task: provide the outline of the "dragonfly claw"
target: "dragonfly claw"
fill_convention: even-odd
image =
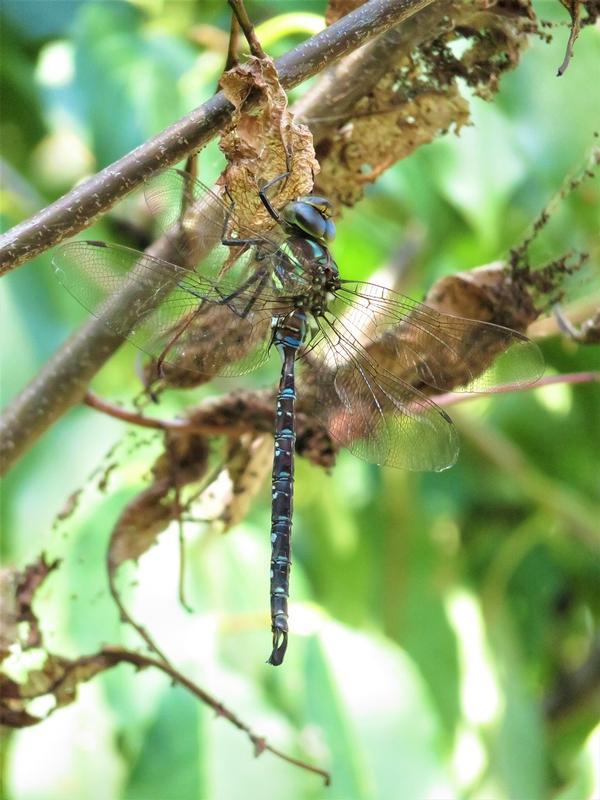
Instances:
[[[273,631],[273,649],[267,663],[276,666],[281,665],[283,661],[287,647],[288,637],[287,631],[276,628]]]

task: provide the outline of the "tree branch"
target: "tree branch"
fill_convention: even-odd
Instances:
[[[10,257],[9,269],[82,229],[124,195],[138,186],[154,170],[168,166],[208,141],[228,119],[233,108],[220,92],[185,118],[89,180],[31,219],[8,232],[0,241],[0,259]],[[79,329],[46,364],[35,378],[5,411],[0,423],[0,475],[5,471],[58,419],[72,406],[81,401],[92,378],[122,343],[122,339],[111,332],[103,322],[93,317]],[[279,59],[277,65],[283,84],[289,88],[316,73],[326,65],[373,37],[408,18],[433,0],[371,0],[358,9]],[[110,312],[122,319],[132,312],[132,293],[123,291],[113,296]],[[177,258],[172,242],[163,236],[149,251],[154,256],[171,261]],[[145,302],[152,293],[152,287],[148,286]]]
[[[14,227],[0,238],[0,275],[12,269],[89,226],[93,221],[155,172],[173,165],[207,143],[230,120],[233,107],[225,98],[223,92],[219,92],[205,103],[154,137],[104,169],[28,220]],[[294,87],[370,39],[407,19],[429,4],[434,0],[371,0],[278,59],[276,65],[282,85],[287,89]]]

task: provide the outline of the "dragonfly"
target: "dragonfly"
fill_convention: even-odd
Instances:
[[[261,366],[275,349],[281,358],[280,380],[275,403],[271,530],[270,593],[272,648],[268,663],[278,666],[284,661],[289,635],[288,613],[296,430],[296,365],[303,364],[304,385],[312,397],[311,412],[337,443],[368,462],[413,470],[441,471],[453,465],[459,452],[458,438],[450,416],[430,396],[449,391],[487,392],[504,385],[532,386],[543,373],[543,360],[537,345],[520,332],[490,323],[447,315],[380,285],[343,279],[329,247],[336,233],[330,201],[318,195],[301,196],[277,209],[270,199],[271,186],[287,176],[279,176],[257,190],[261,205],[272,220],[273,228],[264,233],[243,222],[228,194],[220,196],[182,171],[170,170],[159,180],[146,183],[146,201],[177,255],[169,260],[120,245],[97,241],[74,241],[60,247],[52,259],[55,273],[66,289],[113,333],[128,340],[153,358],[158,376],[167,376],[170,370],[213,377],[242,375]]]

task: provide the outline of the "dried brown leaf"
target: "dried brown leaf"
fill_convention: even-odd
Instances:
[[[56,521],[61,522],[67,519],[76,511],[81,495],[83,492],[83,488],[80,488],[72,492],[61,509],[56,516]]]
[[[468,271],[460,272],[440,279],[432,286],[425,299],[426,304],[444,313],[494,323],[520,331],[525,331],[529,324],[537,318],[539,312],[535,307],[529,292],[522,284],[514,280],[504,262],[497,262]]]
[[[269,337],[271,321],[266,315],[259,321],[250,316],[246,318],[232,314],[228,307],[214,304],[205,304],[200,310],[193,312],[193,321],[178,339],[178,352],[177,365],[163,364],[161,370],[161,383],[168,386],[175,386],[179,388],[191,388],[210,381],[213,377],[227,371],[227,367],[243,359],[252,349]],[[153,361],[146,369],[145,379],[148,386],[156,377],[156,366]]]
[[[114,528],[110,539],[108,559],[109,569],[113,572],[126,560],[136,560],[154,544],[158,536],[173,521],[179,519],[186,506],[181,501],[180,492],[186,485],[200,480],[205,474],[208,461],[208,446],[205,436],[189,432],[171,432],[165,439],[165,450],[152,467],[153,483],[139,494],[125,507]]]
[[[110,651],[101,651],[91,656],[84,656],[78,659],[71,660],[47,652],[42,669],[30,670],[22,683],[4,674],[0,674],[0,723],[15,728],[27,727],[41,722],[57,709],[70,704],[76,699],[79,684],[88,681],[101,672],[128,658],[120,658],[116,649],[114,653]],[[54,697],[55,703],[45,717],[32,716],[26,708],[33,699],[50,695]]]
[[[506,263],[498,263],[446,277],[436,282],[424,300],[429,307],[450,315],[493,323],[524,332],[540,312],[533,299],[537,292],[536,284],[527,282],[530,276],[526,273],[514,275]],[[383,326],[371,335],[377,337],[363,342],[369,357],[381,368],[430,395],[438,393],[440,389],[424,385],[418,367],[409,359],[398,357],[399,351],[418,353],[423,351],[423,330],[419,324],[412,325],[400,323],[387,328]],[[441,338],[436,346],[435,336],[427,341],[427,361],[443,366],[443,380],[447,390],[464,385],[490,367],[504,345],[501,337],[494,334],[486,338],[481,332],[477,340],[469,343],[468,373],[464,359],[459,352],[454,360],[450,355],[451,351]],[[309,372],[303,380],[299,392],[299,409],[310,414],[316,403],[325,403],[332,411],[330,425],[334,431],[336,422],[335,412],[338,408],[344,418],[345,433],[352,429],[334,383],[334,373],[327,374],[321,368],[318,372],[318,383],[314,379],[314,374]],[[441,372],[437,380],[442,381]]]
[[[538,31],[529,0],[500,0],[496,2],[457,0],[443,0],[426,9],[413,19],[386,34],[340,63],[322,77],[322,87],[317,83],[300,104],[300,117],[313,122],[316,152],[322,167],[315,188],[339,204],[352,205],[362,197],[365,184],[373,181],[397,161],[451,129],[458,132],[470,120],[468,103],[459,90],[459,80],[467,84],[475,94],[489,100],[497,90],[502,74],[516,65],[527,43],[527,34]],[[331,3],[332,18],[349,10],[349,3]],[[464,46],[458,57],[452,47],[457,42]],[[344,118],[336,117],[342,99]]]
[[[42,718],[36,717],[20,709],[13,709],[9,707],[5,707],[4,704],[0,704],[0,725],[3,725],[9,728],[20,728],[29,727],[42,721]]]
[[[154,544],[159,534],[167,528],[170,523],[176,516],[176,500],[166,498],[170,488],[168,484],[158,484],[148,488],[136,496],[124,509],[112,532],[109,548],[109,565],[113,570],[127,560],[136,560]]]
[[[32,607],[35,592],[50,573],[58,567],[60,561],[47,562],[43,554],[22,571],[6,567],[0,571],[0,632],[0,661],[7,657],[10,646],[18,643],[24,650],[41,645],[41,635],[37,618]]]
[[[269,435],[257,436],[246,435],[235,442],[230,449],[227,468],[231,481],[231,490],[221,518],[225,524],[225,531],[244,519],[252,501],[261,488],[272,464],[273,456],[273,441]]]
[[[244,518],[253,499],[260,490],[272,464],[273,441],[271,435],[265,434],[247,433],[231,441],[228,450],[223,468],[212,482],[206,488],[197,500],[196,507],[207,508],[206,517],[223,523],[223,531],[227,531]]]
[[[0,673],[0,723],[12,727],[24,727],[36,724],[44,719],[28,713],[27,705],[32,699],[51,694],[55,697],[55,708],[70,703],[75,697],[77,684],[92,677],[105,667],[93,660],[85,659],[75,662],[44,652],[44,662],[42,668],[29,670],[22,682],[5,673]],[[35,593],[50,573],[58,567],[59,561],[49,562],[42,556],[22,571],[4,570],[2,574],[2,618],[4,625],[2,633],[2,657],[8,656],[10,645],[18,644],[23,650],[43,647],[43,642],[37,618],[32,609]]]
[[[317,182],[318,190],[341,204],[352,206],[362,197],[365,185],[374,181],[386,170],[418,147],[431,141],[452,126],[458,129],[468,122],[468,105],[456,88],[452,86],[445,93],[433,91],[425,92],[397,108],[389,107],[379,112],[370,112],[353,120],[352,127],[329,143],[327,158],[322,160],[322,170]]]
[[[281,207],[291,200],[308,192],[312,189],[313,177],[319,168],[315,158],[310,131],[306,126],[295,123],[287,107],[287,96],[280,83],[273,61],[268,58],[260,59],[252,56],[245,64],[236,66],[222,76],[221,85],[226,96],[235,107],[231,125],[222,137],[220,146],[230,163],[220,181],[226,187],[234,202],[236,215],[241,224],[255,230],[267,230],[273,226],[273,221],[260,201],[257,190],[266,182],[289,171],[288,179],[277,184],[275,205]],[[245,100],[258,95],[258,101],[245,109]]]

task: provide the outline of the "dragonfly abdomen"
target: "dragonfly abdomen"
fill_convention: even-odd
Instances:
[[[295,310],[286,317],[278,320],[273,331],[273,342],[282,357],[282,368],[276,404],[274,456],[272,480],[271,559],[270,594],[273,649],[268,662],[274,665],[281,665],[286,651],[288,634],[288,607],[291,533],[292,527],[295,435],[295,380],[294,371],[296,354],[304,338],[306,327],[306,314],[300,310]]]

